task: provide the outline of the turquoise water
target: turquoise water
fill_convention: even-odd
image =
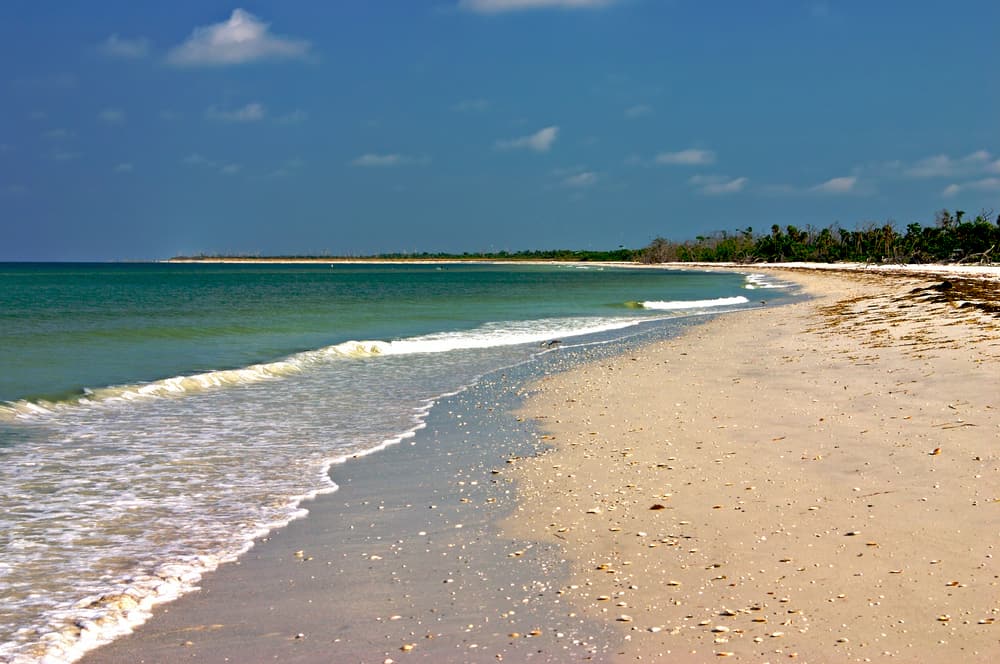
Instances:
[[[337,489],[328,476],[330,465],[412,437],[438,398],[464,389],[489,372],[580,344],[604,343],[643,331],[668,328],[679,317],[759,305],[765,281],[755,276],[609,268],[604,266],[380,265],[103,265],[0,264],[0,504],[0,661],[70,661],[144,620],[152,606],[190,590],[205,572],[249,549],[254,539],[305,513],[298,505],[304,498]],[[786,297],[780,289],[766,292],[769,302]]]

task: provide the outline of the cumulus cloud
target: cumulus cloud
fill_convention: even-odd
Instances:
[[[217,172],[224,175],[236,175],[242,170],[243,166],[237,163],[226,163],[211,159],[199,153],[192,153],[182,159],[182,163],[193,168],[205,169]]]
[[[644,104],[639,104],[627,108],[624,112],[625,117],[629,119],[635,119],[653,114],[653,109],[651,106]]]
[[[979,150],[959,158],[953,158],[945,154],[935,155],[919,160],[905,169],[904,174],[911,177],[923,178],[938,177],[951,177],[977,171],[990,166],[992,157],[990,153],[984,150]]]
[[[121,124],[125,121],[125,114],[122,110],[113,108],[108,108],[103,110],[98,114],[98,118],[102,121],[110,125]]]
[[[512,139],[502,140],[497,140],[496,145],[497,149],[505,150],[526,149],[538,152],[548,152],[557,138],[559,130],[559,126],[549,126],[538,131],[533,134]]]
[[[397,153],[382,154],[370,153],[366,153],[353,160],[351,164],[358,167],[389,167],[416,164],[421,164],[429,162],[429,158],[425,157],[414,157]]]
[[[942,194],[947,197],[952,197],[964,191],[969,191],[992,192],[1000,191],[1000,178],[993,177],[976,180],[962,184],[950,184],[943,190]]]
[[[126,59],[139,59],[145,57],[149,51],[149,41],[144,38],[127,39],[119,37],[119,34],[113,34],[99,45],[99,50],[105,55],[110,57]]]
[[[741,192],[749,181],[746,177],[731,178],[727,176],[709,175],[697,175],[689,178],[689,183],[693,186],[697,187],[698,192],[707,195],[722,195]]]
[[[240,108],[228,110],[224,109],[220,109],[215,106],[210,106],[206,111],[206,117],[215,120],[226,122],[254,122],[262,120],[266,115],[266,110],[260,103],[252,102]]]
[[[458,6],[463,9],[481,14],[495,14],[516,11],[543,9],[593,9],[605,7],[615,4],[619,0],[460,0]]]
[[[854,192],[858,181],[857,176],[845,176],[833,178],[811,188],[811,191],[818,193],[833,194],[844,194]]]
[[[677,152],[666,152],[658,154],[655,158],[656,164],[673,165],[708,165],[715,162],[715,153],[709,150],[693,149],[687,149]]]
[[[585,171],[565,177],[562,181],[562,185],[566,187],[580,189],[590,187],[597,183],[599,177],[597,173],[592,171]]]
[[[195,28],[188,40],[170,50],[167,56],[167,63],[180,67],[221,66],[236,65],[261,60],[302,59],[307,57],[311,46],[309,42],[270,34],[270,24],[263,22],[255,16],[241,9],[235,9],[228,20],[220,23]]]

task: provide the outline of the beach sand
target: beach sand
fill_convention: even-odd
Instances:
[[[564,597],[586,615],[617,624],[625,644],[614,661],[811,661],[994,662],[1000,660],[1000,360],[999,283],[972,282],[973,300],[993,300],[980,308],[966,304],[957,282],[942,285],[941,275],[854,272],[785,272],[817,298],[778,309],[763,309],[719,317],[676,340],[542,380],[524,410],[545,428],[554,451],[519,464],[518,510],[505,524],[511,536],[561,543],[572,572]]]
[[[780,272],[804,285],[816,299],[720,316],[672,341],[636,347],[526,385],[514,370],[437,406],[415,440],[333,469],[340,490],[307,503],[311,515],[275,533],[240,559],[203,579],[202,589],[163,607],[135,633],[90,653],[84,662],[408,662],[713,661],[720,657],[756,662],[810,661],[988,662],[1000,657],[1000,358],[1000,321],[994,311],[961,306],[960,288],[919,290],[942,283],[942,277],[854,272]]]

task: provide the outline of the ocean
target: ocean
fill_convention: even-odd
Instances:
[[[147,618],[152,607],[193,589],[204,574],[247,551],[256,539],[305,514],[301,501],[337,488],[328,475],[331,465],[413,438],[438,400],[468,388],[488,374],[580,346],[611,343],[638,335],[667,337],[690,318],[788,300],[792,293],[763,275],[620,268],[600,265],[318,264],[0,264],[0,662],[74,661],[86,651],[127,632]]]

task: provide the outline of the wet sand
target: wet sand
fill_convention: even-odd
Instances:
[[[542,425],[555,450],[518,465],[518,509],[505,523],[509,536],[561,544],[571,571],[564,596],[585,615],[617,626],[626,646],[611,655],[614,661],[810,661],[993,662],[1000,658],[1000,354],[999,282],[943,283],[942,275],[891,275],[854,270],[839,272],[797,271],[783,274],[803,284],[817,299],[777,309],[761,309],[719,317],[680,338],[540,381],[524,412]]]

